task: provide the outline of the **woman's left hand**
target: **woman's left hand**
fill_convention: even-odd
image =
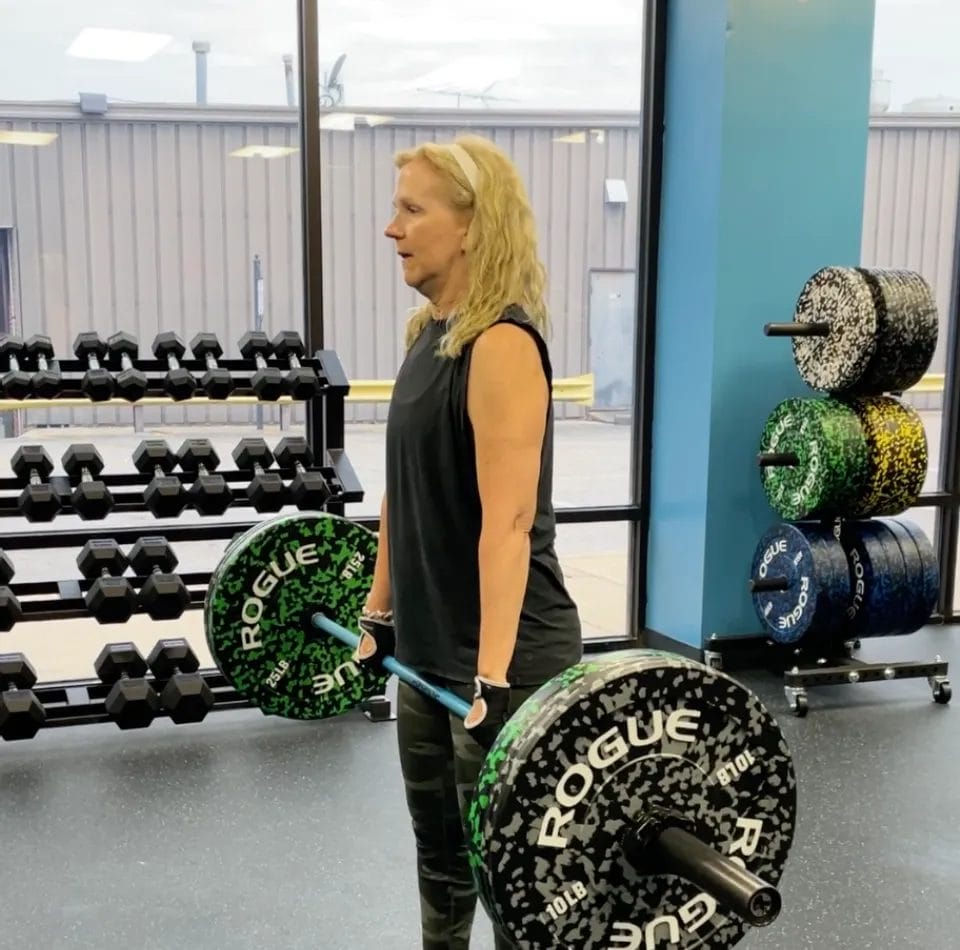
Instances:
[[[510,687],[507,682],[496,682],[476,675],[474,679],[474,701],[468,714],[464,720],[464,724],[469,734],[487,751],[491,748],[497,736],[509,717]]]

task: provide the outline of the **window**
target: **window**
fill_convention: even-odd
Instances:
[[[960,508],[960,485],[949,485],[947,475],[956,469],[956,459],[947,454],[956,451],[957,441],[948,436],[957,429],[956,379],[950,377],[951,357],[957,346],[955,281],[959,263],[956,257],[960,174],[960,104],[954,79],[955,58],[944,30],[960,25],[960,11],[947,0],[929,0],[918,4],[895,0],[877,0],[874,37],[873,74],[863,233],[862,262],[869,266],[904,268],[921,273],[933,291],[939,315],[938,343],[926,376],[902,398],[920,413],[928,437],[929,465],[923,495],[938,495],[936,506],[916,510],[917,520],[936,544],[941,560],[943,583],[952,588],[956,565],[949,562],[943,518],[947,512]],[[946,603],[948,614],[955,597],[947,596]]]
[[[297,4],[229,4],[207,0],[191,7],[189,16],[137,3],[112,21],[96,4],[78,2],[52,20],[49,4],[22,4],[6,13],[0,42],[6,103],[0,103],[0,259],[5,239],[13,241],[17,292],[10,300],[9,323],[18,335],[49,334],[58,358],[73,358],[73,342],[80,331],[95,331],[105,338],[120,329],[137,335],[141,357],[152,358],[151,345],[159,330],[175,330],[186,345],[200,329],[216,333],[227,358],[239,358],[238,342],[246,330],[303,330],[299,123],[296,92]],[[275,406],[218,406],[126,408],[66,408],[19,410],[7,432],[42,436],[56,456],[89,425],[118,438],[106,470],[130,470],[133,446],[158,430],[175,447],[199,426],[214,442],[223,467],[234,467],[230,454],[238,439],[260,424],[271,444],[292,421]],[[251,508],[228,510],[227,518],[249,519]]]
[[[410,2],[391,7],[388,14],[360,6],[334,14],[325,0],[317,0],[321,102],[320,130],[325,345],[336,350],[350,379],[373,382],[369,402],[357,393],[348,408],[346,448],[367,494],[363,504],[348,507],[348,515],[377,516],[383,487],[383,440],[389,388],[402,360],[404,319],[419,297],[404,283],[390,242],[381,234],[389,218],[396,171],[392,161],[395,150],[428,140],[448,141],[464,130],[490,137],[516,162],[534,206],[541,257],[547,269],[556,419],[555,505],[559,510],[634,505],[631,460],[636,454],[636,387],[638,231],[641,190],[641,103],[643,95],[644,5],[618,0],[562,8],[535,0],[424,9]],[[586,602],[592,602],[591,584],[613,584],[624,596],[605,600],[603,620],[588,626],[599,634],[625,634],[628,532],[624,524],[564,525],[561,548]],[[604,578],[579,562],[596,543],[603,549]]]
[[[186,345],[199,330],[216,332],[227,358],[240,358],[238,340],[259,321],[271,337],[282,329],[303,330],[303,283],[296,3],[206,0],[180,7],[134,1],[121,7],[80,1],[67,5],[42,2],[5,5],[0,41],[3,78],[0,107],[0,313],[4,328],[22,337],[49,334],[58,359],[73,359],[73,342],[81,331],[94,331],[104,338],[121,329],[138,337],[140,357],[152,359],[151,345],[159,330],[175,330]],[[144,437],[164,438],[175,452],[186,437],[209,437],[223,468],[236,468],[230,454],[240,438],[261,432],[271,446],[281,437],[280,424],[295,425],[276,406],[189,406],[36,409],[0,412],[4,453],[9,460],[20,441],[43,444],[61,475],[63,454],[73,442],[93,442],[111,474],[131,472],[133,450]],[[7,647],[26,650],[41,679],[88,677],[106,634],[92,618],[84,618],[64,639],[36,637],[34,624],[17,624]],[[16,568],[15,583],[76,578],[79,545],[9,551]],[[52,524],[3,523],[9,532],[86,530],[101,535],[130,525],[162,535],[170,526],[146,513],[114,510],[107,523],[60,514]],[[202,630],[202,611],[193,611],[158,628],[138,615],[121,631],[147,654],[158,636],[188,636],[204,667],[212,665]],[[226,541],[182,542],[170,534],[181,572],[208,571],[218,562]],[[232,507],[224,520],[250,521],[251,507]],[[180,523],[205,521],[190,508],[176,520]]]
[[[584,640],[621,638],[628,632],[625,627],[628,607],[628,573],[629,525],[622,522],[600,522],[584,524],[562,524],[558,526],[556,546],[567,588],[578,607]]]

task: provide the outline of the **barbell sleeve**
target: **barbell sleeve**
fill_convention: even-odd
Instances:
[[[830,332],[832,324],[825,322],[807,322],[795,321],[786,323],[767,323],[764,327],[764,334],[768,336],[785,336],[800,337],[817,336],[826,337]]]
[[[403,681],[419,690],[445,707],[459,717],[465,719],[472,705],[450,691],[439,687],[423,678],[413,670],[401,663],[391,656],[385,656],[382,661],[383,667]],[[318,612],[312,616],[313,626],[335,637],[355,650],[360,638],[357,634]]]
[[[645,833],[641,824],[624,838],[626,856],[642,871],[651,868],[658,874],[672,873],[696,885],[722,905],[735,913],[749,924],[758,927],[768,926],[778,917],[782,907],[782,898],[777,888],[753,874],[736,862],[682,828],[668,824],[656,833]]]

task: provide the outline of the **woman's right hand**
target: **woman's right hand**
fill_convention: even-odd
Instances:
[[[352,658],[358,665],[372,669],[383,675],[390,675],[383,667],[382,663],[384,656],[394,656],[396,647],[395,634],[392,611],[371,609],[368,605],[361,614],[358,620],[360,639]]]

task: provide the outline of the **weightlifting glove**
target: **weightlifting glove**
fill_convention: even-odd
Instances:
[[[487,751],[491,748],[497,736],[509,717],[510,687],[508,683],[500,683],[477,676],[474,679],[474,698],[470,711],[464,720],[464,724],[469,734]]]
[[[358,665],[372,670],[383,676],[392,675],[382,665],[383,657],[395,655],[396,642],[392,611],[365,611],[359,616],[360,639],[352,658]]]

